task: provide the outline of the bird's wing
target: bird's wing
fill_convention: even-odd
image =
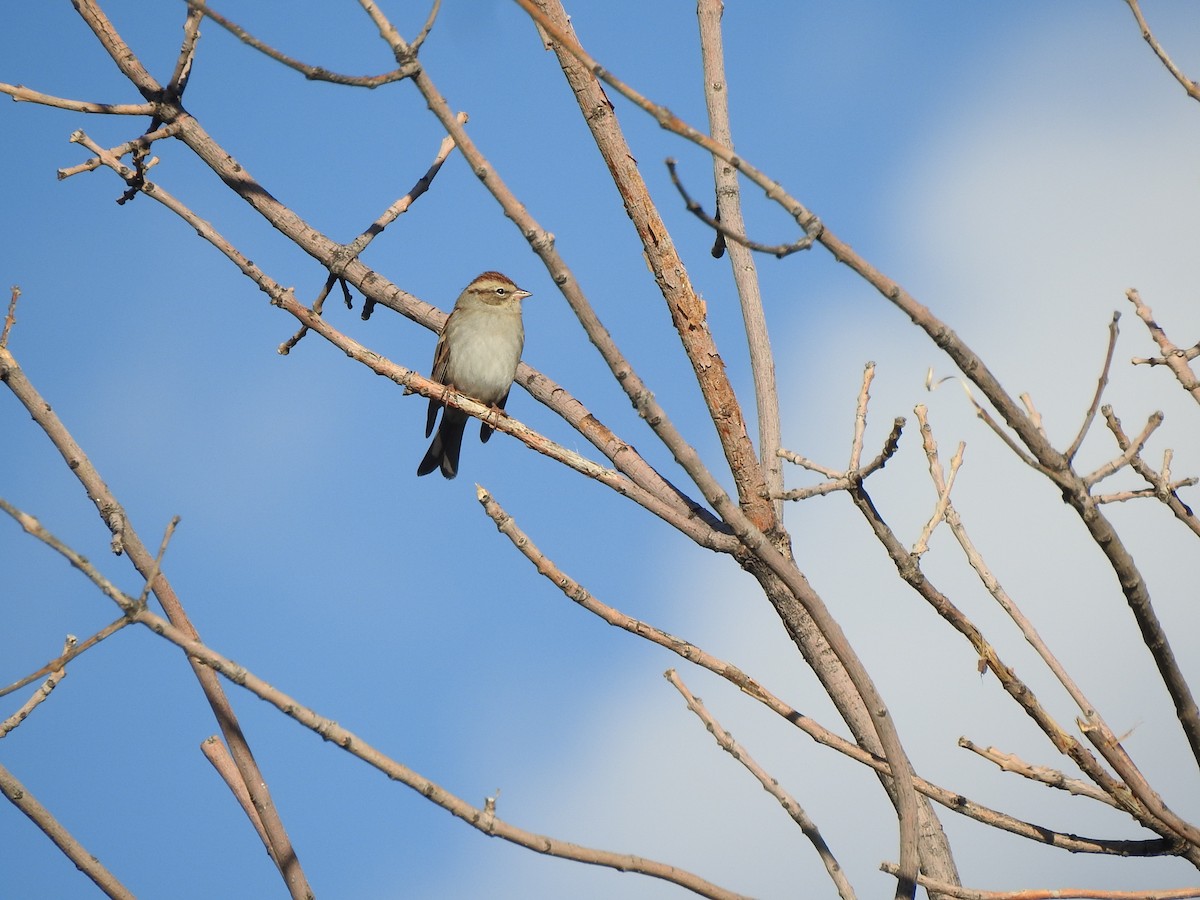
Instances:
[[[448,367],[449,357],[449,343],[446,337],[446,328],[444,327],[440,335],[436,346],[430,378],[445,385],[445,378]],[[426,438],[432,433],[438,412],[442,406],[441,402],[431,397],[427,413]]]

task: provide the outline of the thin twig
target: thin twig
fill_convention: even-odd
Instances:
[[[697,697],[689,689],[674,669],[668,669],[663,675],[683,697],[688,707],[704,724],[719,746],[750,772],[759,782],[763,788],[775,798],[798,826],[815,849],[842,900],[854,900],[856,895],[843,870],[821,833],[818,827],[794,797],[779,784],[720,724]]]
[[[128,617],[122,616],[99,631],[82,641],[74,641],[67,650],[35,671],[0,690],[0,697],[5,696],[51,673],[58,671],[68,663],[108,637],[130,624]],[[24,520],[38,521],[0,499],[0,509],[11,515],[20,523]]]
[[[359,258],[370,243],[401,215],[407,212],[413,203],[428,190],[455,145],[453,137],[448,135],[442,139],[434,160],[426,171],[406,194],[394,202],[365,230],[352,242],[344,246],[333,263],[329,267],[329,274],[311,309],[317,315],[321,315],[324,301],[335,283],[342,283],[348,307],[350,303],[348,291],[345,286],[345,273],[347,265],[353,260]],[[308,332],[307,326],[301,326],[299,330],[280,346],[277,352],[281,355],[287,355]],[[460,112],[456,118],[461,125],[469,121],[466,112]],[[364,308],[362,319],[369,319],[369,306]]]
[[[1131,801],[1125,785],[1113,778],[1087,749],[1046,711],[1033,692],[1000,657],[978,628],[933,583],[920,567],[920,561],[912,556],[879,513],[863,485],[859,482],[849,491],[849,495],[887,551],[902,579],[930,604],[936,612],[970,642],[979,657],[996,676],[1004,689],[1039,727],[1059,752],[1069,757],[1099,786],[1140,822],[1161,833],[1162,825]]]
[[[1156,360],[1134,358],[1133,364],[1167,365],[1184,388],[1200,403],[1200,380],[1187,363],[1200,354],[1200,344],[1187,350],[1181,349],[1172,342],[1154,318],[1152,310],[1142,300],[1137,289],[1129,289],[1126,296],[1135,307],[1136,312],[1159,347],[1162,357]]]
[[[773,255],[781,259],[793,253],[810,249],[814,241],[814,236],[808,234],[794,242],[786,244],[768,245],[755,241],[724,222],[707,214],[701,205],[690,196],[677,174],[677,161],[673,158],[666,158],[665,163],[672,181],[685,203],[685,208],[711,228],[727,239],[750,250]],[[722,211],[722,219],[726,214]]]
[[[19,85],[14,85],[0,82],[0,93],[10,95],[15,102],[31,102],[46,106],[91,114],[139,116],[154,115],[155,105],[150,103],[132,104],[109,104],[63,98],[29,89]]]
[[[1185,479],[1172,485],[1165,478],[1166,472],[1157,473],[1143,460],[1140,454],[1135,454],[1130,462],[1132,468],[1154,488],[1154,495],[1164,502],[1176,517],[1200,537],[1200,521],[1191,508],[1179,498],[1175,492],[1176,488],[1197,483],[1195,478]],[[1132,445],[1131,439],[1125,434],[1120,421],[1113,413],[1110,406],[1104,409],[1106,423],[1116,439],[1119,447],[1124,450]]]
[[[65,640],[62,654],[60,654],[58,665],[49,673],[49,677],[43,683],[18,710],[6,719],[0,722],[0,738],[4,738],[23,722],[34,709],[48,698],[50,694],[67,673],[63,660],[76,643],[76,638],[69,635]]]
[[[199,6],[189,6],[184,25],[184,36],[174,70],[167,84],[166,95],[174,101],[181,99],[188,83],[194,62],[197,44],[200,36],[200,24],[203,18],[203,13]],[[203,4],[204,0],[198,0],[199,5]]]
[[[6,348],[7,346],[11,331],[16,322],[15,310],[21,293],[19,286],[13,285],[10,290],[10,299],[7,309],[2,330],[0,333],[0,348]]]
[[[1089,487],[1119,471],[1126,466],[1131,465],[1133,459],[1138,456],[1153,433],[1163,423],[1164,415],[1161,411],[1157,411],[1149,417],[1146,425],[1140,434],[1124,448],[1122,453],[1116,458],[1107,462],[1082,478],[1083,483]],[[1111,413],[1111,407],[1106,405],[1103,409],[1106,419]]]
[[[950,503],[950,495],[959,470],[962,464],[965,450],[965,442],[960,442],[951,460],[949,475],[945,478],[944,483],[937,484],[938,500],[933,513],[922,530],[911,552],[913,556],[918,558],[928,550],[928,542],[937,526],[943,521]],[[933,451],[936,457],[936,446]]]
[[[186,0],[190,7],[197,10],[244,43],[274,60],[302,74],[309,80],[328,82],[341,85],[374,88],[410,77],[421,68],[415,59],[388,72],[369,76],[357,76],[334,72],[325,68],[308,64],[287,55],[255,37],[247,31],[206,5],[204,0]]]
[[[439,12],[442,0],[434,0],[430,11],[424,24],[412,42],[410,48],[412,55],[417,55],[421,47],[430,33],[433,27]]]
[[[1029,763],[1014,754],[1006,753],[994,747],[982,747],[964,737],[960,737],[957,742],[959,746],[976,754],[993,763],[1003,771],[1020,775],[1025,778],[1074,795],[1081,796],[1118,808],[1116,804],[1110,796],[1088,783],[1079,779],[1069,777],[1059,770],[1044,766],[1037,766]]]
[[[1120,312],[1114,312],[1109,327],[1109,338],[1105,358],[1094,395],[1078,434],[1064,453],[1064,456],[1068,462],[1072,461],[1082,444],[1099,408],[1103,393],[1107,385],[1119,332],[1119,326]]]

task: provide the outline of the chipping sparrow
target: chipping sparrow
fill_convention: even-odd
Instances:
[[[518,287],[507,277],[495,271],[488,271],[475,278],[463,291],[446,321],[435,349],[431,378],[461,393],[503,410],[521,357],[524,337],[520,302],[531,293]],[[469,415],[458,409],[446,406],[438,431],[417,470],[418,476],[426,475],[439,466],[444,477],[450,479],[456,477],[463,434]],[[427,415],[426,436],[431,435],[438,410],[444,405],[431,397]],[[480,438],[486,443],[494,429],[481,423]]]

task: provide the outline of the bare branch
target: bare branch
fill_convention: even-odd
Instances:
[[[317,315],[321,315],[324,301],[335,282],[340,281],[349,307],[349,293],[345,286],[344,273],[349,262],[358,258],[371,242],[402,214],[406,213],[415,201],[428,190],[455,145],[453,137],[447,135],[442,141],[431,165],[408,192],[392,204],[363,232],[352,242],[344,246],[330,267],[330,273],[320,293],[310,309]],[[286,355],[308,332],[306,325],[302,327],[277,349],[280,355]],[[369,298],[362,314],[364,320],[369,318],[373,303]],[[465,124],[468,118],[466,113],[460,112],[455,119],[461,124]],[[436,0],[435,11],[440,1]]]
[[[190,7],[197,10],[244,43],[274,60],[314,81],[322,81],[347,86],[374,88],[410,77],[421,69],[415,59],[388,72],[370,76],[357,76],[334,72],[319,66],[310,65],[289,56],[257,38],[241,27],[206,5],[204,0],[187,0]]]
[[[1106,354],[1093,399],[1087,411],[1079,432],[1063,455],[1069,463],[1073,460],[1093,422],[1109,377],[1119,330],[1118,324],[1120,317],[1119,312],[1114,312],[1109,328],[1109,338]]]
[[[1074,795],[1083,796],[1118,809],[1118,806],[1108,794],[1079,779],[1069,777],[1060,771],[1049,767],[1032,765],[1013,754],[1005,753],[994,747],[981,747],[963,736],[958,739],[958,745],[994,763],[1003,771],[1018,774],[1025,778]]]
[[[101,891],[114,900],[135,900],[135,896],[92,854],[75,839],[8,769],[0,764],[0,792],[44,833],[78,869],[94,882]]]
[[[951,460],[949,476],[942,482],[940,476],[940,467],[937,487],[938,499],[934,512],[922,530],[911,552],[913,556],[918,558],[928,550],[928,542],[934,530],[943,520],[950,505],[950,494],[958,472],[961,467],[965,450],[965,444],[960,442],[954,455]],[[931,464],[936,461],[936,446],[934,446],[931,457]]]
[[[863,380],[856,405],[854,434],[852,440],[849,465],[845,472],[840,472],[812,461],[789,450],[781,449],[776,452],[781,458],[826,476],[830,480],[820,485],[789,490],[778,495],[781,500],[801,500],[842,490],[848,490],[853,481],[864,479],[876,471],[883,468],[898,449],[898,443],[905,421],[902,417],[895,418],[891,431],[879,455],[865,467],[860,467],[870,394],[869,390],[875,374],[875,364],[869,361],[864,368]]]
[[[1129,289],[1126,296],[1135,307],[1137,315],[1144,323],[1151,336],[1158,345],[1162,356],[1156,360],[1134,358],[1133,364],[1167,365],[1171,370],[1183,388],[1200,403],[1200,380],[1188,365],[1188,361],[1200,355],[1200,344],[1185,350],[1178,348],[1167,336],[1165,332],[1153,317],[1153,312],[1142,300],[1137,289]]]
[[[182,96],[189,80],[200,34],[200,24],[203,18],[203,12],[196,6],[189,6],[184,25],[184,37],[174,70],[168,82],[166,89],[167,96],[174,101],[178,101]]]
[[[1162,424],[1164,417],[1162,411],[1157,411],[1149,417],[1146,425],[1138,436],[1124,448],[1122,454],[1117,458],[1106,463],[1088,475],[1083,476],[1082,482],[1089,487],[1119,471],[1126,466],[1131,464],[1133,458],[1139,454],[1152,434]],[[1105,406],[1103,410],[1106,418],[1110,417],[1112,413],[1111,407]]]
[[[7,309],[2,330],[0,333],[0,348],[6,348],[8,343],[10,333],[16,322],[15,310],[21,293],[19,286],[14,285],[10,290],[10,300]]]
[[[414,55],[418,54],[421,47],[433,28],[435,22],[440,9],[442,0],[434,0],[429,14],[424,24],[412,42],[410,48],[411,53]]]
[[[69,635],[69,647],[62,654],[28,675],[5,687],[0,689],[0,697],[5,696],[49,674],[62,670],[66,664],[130,623],[127,617],[123,616],[81,642]],[[0,509],[9,514],[24,527],[26,522],[37,523],[32,529],[26,528],[27,532],[34,535],[42,526],[33,518],[0,499]]]
[[[678,176],[677,169],[677,161],[673,158],[666,158],[665,163],[672,181],[685,203],[686,209],[722,236],[747,249],[773,255],[780,259],[797,252],[810,249],[814,241],[813,235],[807,235],[790,244],[767,245],[755,241],[722,221],[707,214],[701,205],[690,196]]]
[[[666,678],[684,698],[688,707],[703,723],[720,747],[746,768],[759,782],[764,789],[773,796],[796,823],[817,852],[840,897],[844,900],[854,900],[856,895],[845,874],[821,833],[818,827],[792,795],[783,788],[776,779],[769,775],[712,715],[687,687],[674,669],[669,669],[664,674]]]
[[[1174,63],[1169,56],[1154,37],[1140,9],[1138,0],[1126,0],[1137,22],[1143,37],[1166,68],[1192,99],[1200,101],[1200,85],[1185,75]]]
[[[0,83],[0,93],[10,95],[15,102],[31,102],[46,106],[77,112],[96,114],[139,116],[154,115],[155,105],[151,103],[131,104],[107,104],[57,97],[29,89],[19,85]]]
[[[23,722],[36,707],[46,700],[57,685],[66,675],[65,662],[61,662],[77,642],[75,637],[68,635],[56,666],[51,671],[48,678],[18,710],[6,719],[0,722],[0,738],[4,738]]]
[[[1137,453],[1130,460],[1131,467],[1153,487],[1154,496],[1167,505],[1175,516],[1200,537],[1200,521],[1190,507],[1179,498],[1175,492],[1178,487],[1189,486],[1196,483],[1196,478],[1189,478],[1173,483],[1168,480],[1167,461],[1165,457],[1163,473],[1156,473]],[[1106,423],[1116,439],[1119,447],[1124,451],[1132,445],[1132,441],[1125,433],[1119,420],[1108,406],[1104,411]]]

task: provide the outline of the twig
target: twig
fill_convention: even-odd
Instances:
[[[410,51],[414,56],[418,54],[421,47],[430,33],[434,25],[436,19],[439,12],[442,0],[434,0],[429,14],[424,24],[412,42],[410,47]]]
[[[45,700],[66,675],[65,662],[61,662],[76,643],[76,638],[69,635],[64,643],[63,651],[60,655],[58,664],[50,673],[46,680],[17,711],[6,719],[0,722],[0,738],[4,738],[24,721],[33,710]]]
[[[1119,808],[1110,796],[1090,784],[1079,779],[1067,777],[1063,772],[1049,767],[1032,765],[1013,754],[1003,752],[994,747],[982,747],[964,737],[960,737],[957,742],[959,746],[974,753],[992,762],[1002,770],[1020,775],[1025,778],[1074,795],[1086,797],[1113,807]]]
[[[1109,327],[1109,339],[1105,358],[1094,395],[1078,434],[1063,455],[1068,463],[1073,460],[1094,420],[1096,413],[1099,408],[1102,396],[1108,381],[1119,331],[1120,312],[1114,312]]]
[[[1153,487],[1155,496],[1167,505],[1175,516],[1200,537],[1200,521],[1189,506],[1180,499],[1175,492],[1175,488],[1196,483],[1196,479],[1190,478],[1171,484],[1166,477],[1166,459],[1164,459],[1164,471],[1158,474],[1143,460],[1140,454],[1135,454],[1131,460],[1131,467]],[[1112,412],[1111,407],[1107,407],[1104,411],[1106,423],[1116,439],[1119,446],[1123,451],[1133,444],[1125,433],[1120,421]]]
[[[1161,492],[1159,486],[1149,488],[1119,491],[1111,494],[1095,494],[1096,503],[1107,504],[1125,502],[1132,500],[1152,498],[1159,499]],[[1200,482],[1200,478],[1194,477],[1195,476],[1167,483],[1167,490],[1172,493],[1176,492],[1179,488],[1193,486]],[[1184,520],[1188,525],[1195,519],[1194,515],[1189,515]]]
[[[1138,0],[1126,0],[1137,22],[1143,37],[1166,68],[1185,90],[1191,98],[1200,101],[1200,85],[1185,75],[1174,63],[1154,37],[1148,25],[1141,12]]]
[[[1200,828],[1185,820],[1169,809],[1124,749],[1119,740],[1099,716],[1094,711],[1077,719],[1077,723],[1083,733],[1121,778],[1142,808],[1194,848],[1200,847]],[[1168,836],[1159,828],[1155,828],[1159,833]]]
[[[79,164],[57,170],[57,177],[60,181],[84,172],[93,171],[103,165],[108,165],[124,178],[129,179],[134,173],[122,164],[112,164],[128,153],[144,152],[152,142],[176,135],[182,128],[177,122],[140,135],[135,139],[107,150]],[[84,139],[75,140],[76,135],[87,136],[80,130],[72,134],[73,142],[89,145]]]
[[[1148,418],[1147,423],[1140,434],[1124,448],[1120,456],[1106,463],[1082,478],[1083,483],[1089,487],[1119,471],[1126,466],[1131,464],[1132,460],[1139,454],[1152,434],[1163,423],[1164,415],[1161,411],[1157,411]],[[1106,406],[1102,409],[1107,419],[1111,414],[1111,407]]]
[[[985,639],[982,633],[933,583],[921,570],[919,559],[913,557],[882,518],[864,487],[859,483],[848,493],[893,561],[901,578],[931,605],[937,613],[969,641],[981,660],[996,675],[1005,691],[1014,699],[1050,740],[1057,750],[1070,758],[1099,786],[1140,822],[1157,831],[1162,825],[1145,814],[1139,806],[1130,802],[1125,786],[1113,778],[1075,737],[1063,728],[1044,708],[1028,685],[1021,680],[1011,668],[1004,664],[992,645]]]
[[[144,585],[138,600],[139,605],[144,605],[148,599],[151,588],[161,569],[162,560],[168,545],[181,518],[177,515],[172,517],[164,531],[164,535],[154,559],[150,573],[146,576]]]
[[[67,650],[35,671],[0,690],[0,697],[10,694],[46,675],[59,670],[69,662],[129,624],[130,620],[126,617],[122,616],[99,631],[82,641],[74,641]],[[0,508],[22,524],[26,521],[38,522],[34,518],[20,511],[0,499]]]
[[[184,25],[184,37],[174,70],[166,86],[166,94],[173,102],[181,99],[189,79],[195,57],[196,48],[200,35],[200,24],[203,18],[203,13],[199,6],[189,6]],[[203,4],[204,0],[198,0],[199,4]]]
[[[870,387],[873,381],[875,373],[875,365],[874,361],[868,361],[864,368],[863,378],[856,404],[854,429],[849,463],[847,467],[847,472],[855,472],[859,470],[867,421],[867,415],[870,397]]]
[[[922,530],[911,552],[913,556],[918,558],[928,550],[928,542],[934,530],[944,519],[950,504],[950,496],[952,488],[962,464],[965,450],[965,443],[960,442],[954,455],[951,460],[949,475],[945,478],[944,482],[937,485],[938,499],[934,512]],[[936,460],[936,444],[931,458]]]
[[[197,10],[244,43],[274,60],[302,74],[309,80],[330,82],[336,84],[372,88],[405,79],[420,71],[420,66],[414,59],[389,72],[367,76],[357,76],[339,73],[317,66],[306,64],[287,55],[255,37],[232,21],[205,5],[204,0],[187,0],[190,7]]]
[[[135,900],[135,896],[91,853],[77,841],[7,768],[0,764],[0,792],[41,830],[79,870],[94,882],[101,891],[114,900]]]
[[[726,731],[701,702],[687,687],[674,669],[668,669],[663,675],[683,697],[688,707],[704,724],[719,746],[743,766],[758,780],[762,787],[776,799],[812,844],[837,890],[842,900],[854,900],[855,893],[842,868],[820,832],[819,828],[793,796],[787,791]]]
[[[898,449],[898,442],[905,423],[904,417],[897,417],[880,453],[866,467],[861,467],[861,457],[866,426],[871,384],[875,373],[875,362],[868,362],[864,368],[863,378],[856,405],[855,422],[848,467],[844,473],[819,464],[789,450],[781,449],[776,452],[781,458],[823,475],[829,480],[819,485],[780,492],[777,497],[782,500],[801,500],[842,490],[848,490],[854,480],[863,480],[877,470],[882,469]]]
[[[1162,357],[1157,360],[1134,358],[1132,364],[1167,365],[1184,388],[1200,403],[1200,380],[1188,365],[1188,361],[1200,355],[1200,344],[1185,350],[1179,348],[1168,338],[1165,332],[1153,317],[1153,312],[1142,300],[1137,289],[1129,289],[1126,296],[1135,307],[1136,312],[1159,347]]]
[[[10,300],[7,309],[2,330],[0,333],[0,348],[6,348],[8,343],[11,331],[16,322],[15,312],[18,300],[21,295],[20,287],[15,285],[10,288]]]
[[[714,218],[706,213],[701,205],[690,196],[678,176],[677,169],[677,161],[673,158],[666,158],[665,163],[672,181],[685,203],[685,208],[711,228],[727,239],[750,250],[770,254],[781,259],[793,253],[810,249],[814,241],[814,236],[808,234],[794,242],[786,244],[768,245],[753,240],[740,231],[735,229],[718,218]]]
[[[321,315],[324,301],[335,282],[341,281],[348,306],[350,302],[344,279],[346,268],[349,262],[358,258],[375,237],[411,207],[412,203],[428,190],[455,145],[453,138],[447,135],[442,141],[431,165],[408,192],[389,206],[373,223],[352,242],[344,246],[330,266],[330,271],[323,288],[311,307],[314,314]],[[279,355],[287,355],[308,332],[306,325],[302,327],[278,348]],[[468,118],[466,113],[460,112],[457,117],[460,124],[465,124]],[[366,306],[361,317],[366,320],[370,315]]]
[[[94,114],[140,116],[153,115],[156,107],[152,103],[131,104],[107,104],[63,98],[43,93],[20,86],[0,82],[0,93],[10,95],[15,102],[30,102],[75,112]]]

